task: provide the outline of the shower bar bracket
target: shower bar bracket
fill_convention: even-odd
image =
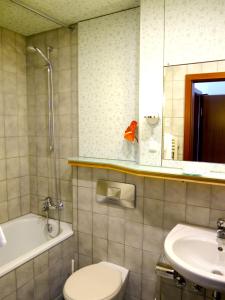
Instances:
[[[50,16],[45,13],[31,7],[26,4],[23,3],[19,0],[9,0],[13,3],[29,11],[46,19],[56,24],[69,29],[73,30],[75,25],[68,25],[64,23],[59,20],[55,19],[55,18]]]

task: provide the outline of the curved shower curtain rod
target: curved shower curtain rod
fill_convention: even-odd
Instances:
[[[74,29],[74,25],[68,25],[42,12],[31,7],[26,4],[23,3],[19,0],[9,0],[13,3],[19,6],[24,8],[25,9],[38,15],[46,19],[47,19],[52,22],[63,27],[65,27],[71,29],[71,30]]]

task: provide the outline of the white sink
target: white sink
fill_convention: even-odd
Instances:
[[[194,226],[178,224],[171,230],[166,239],[164,244],[165,254],[171,265],[175,270],[187,279],[204,287],[214,289],[220,291],[225,291],[225,240],[221,239],[217,239],[216,230]],[[218,247],[221,247],[223,250],[219,252]]]

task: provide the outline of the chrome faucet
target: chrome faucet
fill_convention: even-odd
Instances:
[[[58,202],[59,203],[54,203],[54,202],[51,197],[49,197],[49,196],[44,199],[43,207],[43,211],[47,211],[57,209],[61,209],[63,208],[63,204],[62,201]]]
[[[217,221],[217,237],[223,239],[225,239],[225,219],[221,218],[220,217]]]

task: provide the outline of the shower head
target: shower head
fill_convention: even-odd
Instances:
[[[28,46],[27,49],[27,51],[31,53],[35,53],[36,52],[36,48],[32,46]]]
[[[52,67],[51,63],[50,61],[42,51],[43,50],[41,50],[37,47],[32,46],[28,46],[27,49],[27,51],[31,53],[35,53],[39,54],[46,63],[47,63],[48,67]]]

